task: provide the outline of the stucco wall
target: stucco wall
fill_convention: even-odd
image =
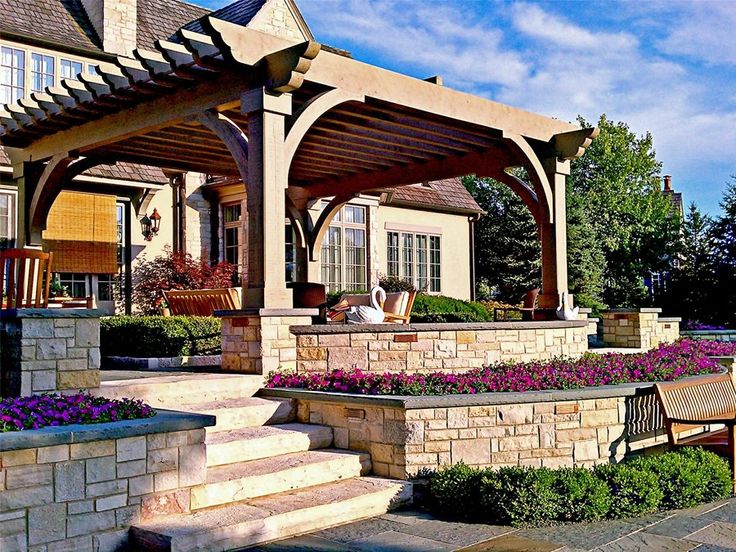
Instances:
[[[441,295],[470,300],[471,291],[470,278],[470,249],[469,224],[466,216],[432,212],[386,206],[380,206],[377,211],[378,227],[379,271],[386,274],[387,224],[398,227],[405,226],[407,231],[433,234],[432,228],[441,229]]]

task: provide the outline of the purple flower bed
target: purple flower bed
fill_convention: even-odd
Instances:
[[[545,362],[504,363],[460,373],[435,372],[427,373],[373,373],[356,370],[336,370],[325,373],[270,373],[267,383],[268,388],[289,388],[373,395],[438,395],[467,393],[532,391],[558,389],[568,389],[638,382],[670,381],[689,376],[722,372],[722,367],[710,357],[736,355],[736,343],[688,340],[684,339],[641,354],[623,354],[613,353],[604,355],[588,354],[576,360],[560,358]]]
[[[24,397],[3,399],[0,403],[0,432],[7,432],[41,428],[48,426],[59,426],[73,424],[90,424],[152,417],[156,414],[153,408],[139,400],[125,398],[120,400],[97,397],[84,393],[72,394],[74,395],[47,394]]]

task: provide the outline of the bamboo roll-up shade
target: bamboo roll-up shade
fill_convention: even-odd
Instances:
[[[62,191],[50,209],[47,221],[47,227],[43,234],[43,246],[45,251],[54,251],[54,271],[99,274],[113,274],[118,272],[117,257],[117,233],[116,200],[114,196],[93,194],[78,192]]]

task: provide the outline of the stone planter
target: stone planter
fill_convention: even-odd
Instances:
[[[97,550],[101,552],[118,550],[127,541],[128,529],[132,524],[161,515],[189,511],[191,487],[203,483],[206,469],[205,427],[214,425],[215,419],[211,416],[160,410],[154,418],[100,424],[63,426],[0,434],[0,550],[7,552],[31,550]]]

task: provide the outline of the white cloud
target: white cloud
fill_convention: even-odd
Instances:
[[[704,61],[708,64],[736,64],[736,40],[733,35],[736,28],[736,3],[728,1],[718,1],[684,4],[684,9],[669,28],[669,35],[658,43],[662,51],[674,55],[683,55],[696,59]]]
[[[637,39],[629,33],[622,32],[616,33],[594,33],[570,22],[558,16],[546,12],[538,5],[521,2],[512,5],[513,26],[526,35],[565,49],[586,50],[597,50],[602,48],[618,50],[623,49],[628,50],[636,47],[638,43]]]

